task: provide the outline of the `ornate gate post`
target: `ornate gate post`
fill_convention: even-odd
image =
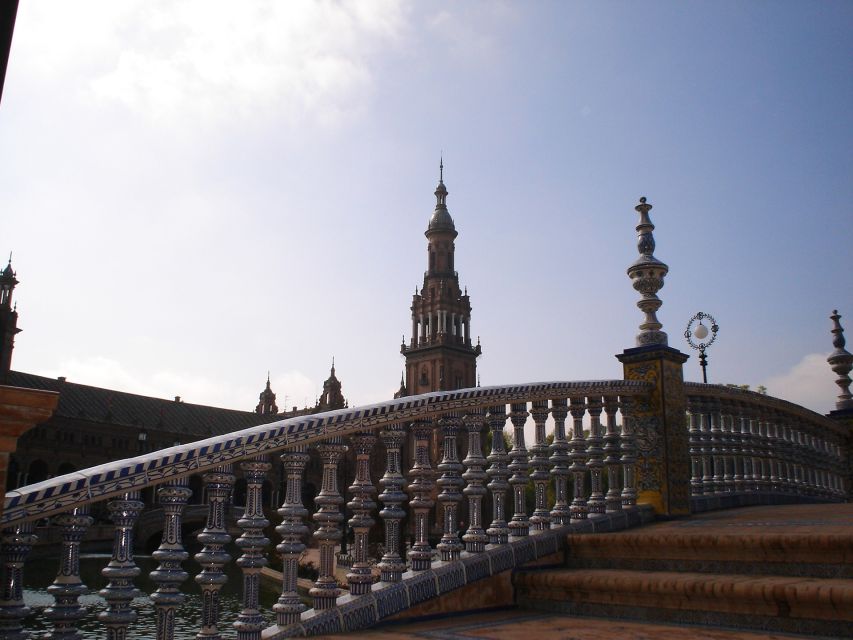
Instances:
[[[636,339],[636,347],[628,349],[616,356],[623,365],[624,379],[629,380],[641,380],[653,383],[655,387],[648,396],[634,399],[632,413],[637,459],[636,468],[637,474],[638,503],[651,503],[658,514],[672,516],[690,514],[690,481],[691,477],[686,409],[682,366],[688,356],[668,346],[666,333],[655,315],[662,303],[656,294],[663,286],[668,266],[653,256],[655,245],[653,234],[654,226],[648,216],[652,206],[642,197],[635,209],[641,217],[637,226],[639,258],[626,270],[635,289],[643,296],[636,306],[646,315]]]

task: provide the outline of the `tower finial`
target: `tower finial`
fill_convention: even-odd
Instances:
[[[443,151],[441,152],[440,161],[440,182],[443,182]]]
[[[850,391],[851,378],[849,374],[853,366],[853,356],[845,348],[846,341],[843,334],[844,330],[840,323],[841,317],[835,309],[830,317],[833,322],[833,327],[831,331],[833,335],[833,345],[835,349],[827,359],[833,372],[837,374],[836,384],[840,387],[841,392],[836,402],[836,409],[841,410],[853,409],[853,396]]]

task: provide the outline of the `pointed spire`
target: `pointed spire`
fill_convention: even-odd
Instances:
[[[853,366],[853,356],[845,348],[846,341],[843,334],[844,330],[840,323],[841,317],[835,309],[830,317],[833,322],[833,327],[831,331],[833,335],[833,345],[835,349],[827,359],[833,372],[837,374],[836,384],[840,387],[841,392],[836,402],[836,410],[853,410],[853,396],[850,391],[851,378],[849,374]]]
[[[440,157],[440,184],[443,184],[443,150]]]
[[[332,356],[331,375],[333,378],[335,375],[335,358],[336,357]]]
[[[270,372],[268,369],[268,374],[266,384],[266,388],[269,389],[270,389]]]

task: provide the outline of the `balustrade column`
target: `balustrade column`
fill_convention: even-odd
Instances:
[[[705,495],[710,495],[714,493],[713,465],[713,447],[711,429],[711,410],[710,403],[704,399],[697,404],[700,414],[700,421],[702,464],[702,493]]]
[[[534,484],[535,507],[530,522],[535,530],[544,530],[550,527],[550,516],[547,503],[547,491],[550,478],[549,472],[548,449],[546,442],[546,423],[548,415],[548,401],[534,401],[530,412],[535,424],[535,442],[530,450],[532,454],[530,465],[533,470],[530,477]]]
[[[632,508],[636,506],[637,496],[635,467],[636,463],[636,450],[633,423],[633,419],[631,415],[632,401],[630,396],[621,397],[622,421],[621,444],[623,475],[622,503],[624,508]]]
[[[473,553],[482,552],[488,539],[482,523],[482,499],[488,493],[484,483],[487,477],[485,470],[486,460],[482,452],[481,431],[484,421],[484,413],[477,409],[471,409],[462,419],[468,433],[468,453],[463,462],[466,469],[462,477],[466,484],[462,494],[468,498],[469,526],[463,537],[466,551]]]
[[[525,445],[524,428],[528,414],[526,403],[512,403],[511,408],[510,419],[514,427],[513,446],[509,453],[510,463],[507,468],[512,474],[509,483],[513,489],[514,513],[509,523],[510,535],[514,537],[528,536],[530,527],[527,513],[526,492],[529,470],[528,453]]]
[[[606,512],[617,512],[622,510],[619,479],[620,455],[620,436],[616,420],[616,413],[619,407],[618,398],[613,396],[604,396],[604,409],[606,416],[605,452],[606,456],[604,462],[607,468],[608,480],[608,491],[605,497]]]
[[[176,480],[158,489],[159,503],[164,513],[164,520],[161,544],[152,554],[152,558],[159,562],[158,567],[149,573],[150,579],[159,587],[150,597],[155,607],[156,615],[156,640],[173,640],[176,623],[176,610],[186,601],[186,595],[181,592],[179,586],[188,578],[188,574],[181,566],[190,554],[184,549],[181,531],[183,514],[192,494],[185,478]]]
[[[491,544],[504,544],[508,542],[509,528],[505,518],[505,506],[506,492],[509,487],[507,480],[511,474],[507,467],[508,456],[505,445],[503,428],[506,422],[506,410],[505,405],[499,405],[488,408],[488,420],[491,431],[492,439],[491,451],[487,459],[490,465],[486,472],[490,480],[487,486],[491,494],[493,506],[493,519],[486,532]]]
[[[263,506],[263,484],[267,474],[272,465],[264,454],[240,463],[246,482],[246,503],[243,517],[236,522],[243,532],[234,544],[243,552],[235,563],[241,568],[243,579],[243,593],[242,608],[234,624],[238,640],[260,640],[262,630],[266,625],[266,621],[259,608],[260,583],[261,571],[268,563],[265,552],[270,543],[269,539],[264,535],[264,530],[269,524],[269,520],[264,517]]]
[[[128,625],[136,621],[138,613],[129,605],[137,593],[132,580],[141,573],[133,559],[133,549],[134,541],[133,528],[145,505],[138,499],[139,492],[128,492],[121,498],[110,501],[108,507],[115,529],[111,561],[101,572],[108,580],[107,586],[98,593],[107,601],[108,609],[99,614],[98,618],[107,628],[107,640],[126,640]]]
[[[573,419],[572,439],[570,443],[572,450],[570,456],[572,462],[570,469],[573,476],[573,485],[574,489],[573,498],[570,508],[570,520],[582,520],[587,518],[588,508],[586,500],[585,483],[586,462],[587,458],[586,449],[586,441],[583,428],[583,418],[586,412],[586,408],[584,398],[573,397],[570,401],[570,409]]]
[[[302,505],[302,485],[303,477],[308,460],[307,445],[295,445],[280,456],[283,463],[286,480],[284,503],[277,511],[282,517],[282,522],[276,529],[283,539],[276,547],[276,551],[283,557],[282,580],[282,592],[273,608],[276,615],[277,624],[281,627],[299,622],[301,613],[308,608],[302,602],[297,590],[299,558],[306,548],[303,541],[309,530],[304,520],[309,511]]]
[[[464,482],[461,475],[464,468],[459,459],[457,436],[462,422],[457,414],[448,414],[440,420],[443,438],[443,458],[437,468],[442,474],[436,483],[441,490],[437,501],[442,505],[443,519],[443,535],[437,547],[443,561],[451,561],[459,559],[463,546],[459,538],[458,513],[458,507],[463,497],[461,492]]]
[[[415,523],[415,541],[409,553],[411,569],[415,571],[421,571],[429,569],[431,565],[432,551],[428,541],[429,525],[429,512],[434,507],[434,502],[431,497],[434,486],[434,474],[430,463],[429,452],[429,444],[432,433],[432,423],[428,420],[418,420],[413,423],[412,430],[415,440],[414,464],[410,472],[413,479],[409,486],[413,496],[410,502],[410,508],[414,513]]]
[[[195,578],[202,590],[202,609],[201,628],[196,637],[200,640],[219,640],[221,636],[218,629],[220,608],[219,592],[228,579],[223,567],[231,560],[231,556],[223,548],[233,539],[227,532],[225,517],[226,505],[229,499],[234,482],[231,463],[217,467],[214,471],[205,473],[202,477],[206,487],[208,506],[206,525],[197,538],[203,545],[202,550],[194,556],[203,569]]]
[[[770,483],[771,490],[775,492],[780,491],[780,484],[778,440],[777,430],[778,426],[775,420],[775,416],[771,414],[770,419],[767,424],[767,445],[769,457]]]
[[[335,556],[335,549],[342,537],[340,524],[345,517],[339,510],[344,501],[338,490],[337,481],[337,471],[338,465],[346,450],[340,437],[333,437],[321,443],[318,448],[323,464],[323,475],[322,488],[314,502],[320,509],[312,516],[318,527],[313,536],[318,543],[320,556],[319,575],[309,593],[313,599],[314,609],[322,610],[334,607],[340,591],[334,574]]]
[[[720,417],[721,431],[721,453],[723,469],[722,491],[726,493],[730,493],[734,491],[734,476],[733,443],[732,428],[733,418],[729,411],[728,404],[723,409]]]
[[[0,551],[4,572],[2,601],[0,601],[0,638],[11,640],[25,640],[31,636],[23,630],[22,622],[32,612],[26,605],[23,598],[23,570],[25,562],[37,540],[37,536],[33,532],[34,527],[32,522],[25,522],[3,531]]]
[[[744,488],[744,444],[742,432],[742,422],[739,412],[739,407],[737,403],[731,403],[730,430],[730,446],[731,458],[733,466],[732,475],[733,490],[736,492],[742,492]]]
[[[570,459],[568,453],[570,447],[566,439],[565,422],[568,415],[568,408],[566,399],[555,399],[551,401],[552,406],[551,411],[555,423],[554,438],[550,448],[551,475],[554,479],[555,495],[555,502],[550,513],[552,526],[559,526],[569,524],[571,515],[567,497],[567,486],[570,473],[569,466]]]
[[[399,582],[405,567],[400,550],[400,525],[406,514],[401,505],[406,501],[406,495],[403,491],[406,483],[401,471],[401,448],[407,436],[402,425],[396,424],[379,433],[386,450],[386,472],[379,482],[384,491],[378,496],[383,505],[380,515],[384,522],[385,550],[379,566],[382,582]]]
[[[689,453],[691,457],[691,495],[703,495],[702,467],[702,442],[701,431],[702,419],[695,401],[689,401]]]
[[[724,463],[721,418],[721,410],[719,400],[712,399],[709,407],[711,446],[711,451],[713,467],[713,474],[711,488],[713,493],[724,493]]]
[[[602,488],[602,471],[604,467],[600,416],[603,408],[601,397],[594,396],[587,399],[588,410],[590,415],[590,435],[588,439],[588,453],[589,459],[587,464],[590,474],[591,486],[590,495],[588,503],[589,513],[594,516],[599,516],[604,514],[606,510],[606,503]]]
[[[740,437],[743,472],[743,482],[741,490],[748,492],[754,490],[753,454],[754,456],[752,436],[750,428],[750,421],[746,405],[743,403],[738,403],[738,419],[740,426]]]
[[[53,524],[59,528],[62,542],[59,571],[55,580],[46,590],[54,597],[54,605],[44,610],[44,617],[53,622],[54,630],[49,636],[54,639],[75,640],[83,637],[76,629],[77,622],[85,616],[85,609],[79,603],[77,598],[88,593],[88,589],[81,579],[79,553],[80,544],[93,520],[87,513],[87,507],[83,506],[62,514],[53,518]],[[1,633],[0,637],[7,637]]]
[[[353,483],[348,489],[353,498],[347,505],[353,515],[348,525],[354,532],[354,544],[353,563],[347,578],[351,595],[362,595],[370,592],[372,581],[372,574],[368,559],[368,534],[374,522],[370,514],[377,507],[372,498],[376,491],[370,479],[370,456],[377,439],[372,433],[358,433],[351,439],[356,453],[356,475]]]

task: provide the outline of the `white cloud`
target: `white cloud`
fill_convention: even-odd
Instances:
[[[769,395],[799,404],[820,413],[826,413],[833,409],[837,393],[837,388],[834,382],[835,377],[826,361],[827,354],[813,353],[805,356],[787,372],[767,379],[762,384],[767,387]]]
[[[142,395],[169,399],[178,396],[190,403],[250,411],[254,409],[259,394],[263,388],[264,380],[258,380],[256,385],[242,383],[238,386],[233,386],[223,379],[213,379],[186,372],[167,370],[158,371],[146,377],[133,374],[117,361],[101,356],[93,356],[80,359],[70,359],[62,362],[56,370],[48,371],[44,375],[51,377],[65,376],[69,382],[105,388]],[[277,396],[277,403],[283,412],[287,398],[287,408],[297,405],[301,408],[306,403],[313,406],[318,387],[317,383],[301,372],[292,370],[272,378],[271,385]]]
[[[406,41],[408,6],[398,0],[346,2],[300,0],[257,2],[247,5],[221,0],[188,0],[180,3],[144,1],[88,4],[89,12],[62,2],[23,10],[16,40],[20,63],[33,73],[56,74],[60,68],[65,76],[73,75],[78,96],[102,103],[117,104],[155,121],[179,124],[188,120],[212,125],[231,118],[255,119],[272,114],[290,124],[308,121],[334,125],[366,108],[373,84],[371,62],[379,54]]]

